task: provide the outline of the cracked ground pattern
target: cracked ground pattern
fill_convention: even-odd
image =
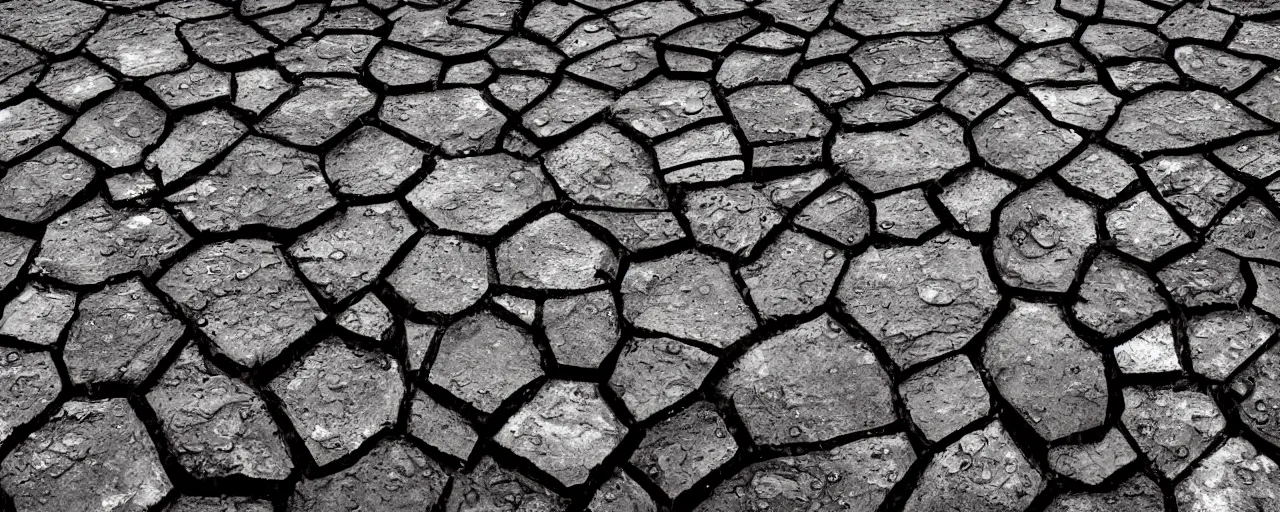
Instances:
[[[366,0],[2,0],[0,16],[0,511],[447,511],[1276,512],[1280,501],[1280,0]]]

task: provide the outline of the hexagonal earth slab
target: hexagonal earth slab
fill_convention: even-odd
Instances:
[[[179,462],[189,473],[198,478],[220,478],[234,476],[282,481],[290,475],[293,464],[283,438],[263,399],[245,383],[220,372],[201,355],[194,344],[190,344],[147,394],[146,399],[155,412]]]
[[[460,319],[448,328],[441,338],[437,356],[430,368],[429,381],[486,413],[491,413],[504,401],[519,389],[541,376],[540,357],[531,336],[525,329],[509,323],[486,310]]]
[[[217,351],[244,366],[256,366],[274,358],[314,326],[325,314],[281,255],[279,247],[265,240],[241,239],[204,246],[189,255],[163,275],[157,283],[158,288],[174,300],[187,318],[194,322],[200,331],[211,339]]]
[[[160,462],[156,449],[146,429],[124,398],[93,401],[76,400],[68,402],[43,426],[15,448],[0,465],[0,481],[16,506],[23,510],[93,512],[104,510],[146,510],[160,502],[173,487]]]
[[[526,458],[568,487],[584,482],[595,467],[616,448],[627,430],[601,398],[595,384],[581,382],[554,380],[545,384],[533,398],[511,417],[495,436],[495,441],[520,456]]]
[[[405,390],[399,364],[395,359],[383,353],[352,346],[334,337],[320,343],[309,353],[270,383],[269,387],[280,399],[285,411],[316,463],[325,465],[346,455],[360,447],[367,439],[395,422]]]
[[[686,251],[655,260],[632,264],[622,280],[623,310],[624,316],[638,327],[663,332],[672,336],[711,344],[720,347],[726,346],[749,333],[757,324],[731,277],[728,265],[713,258],[694,251]]]
[[[967,241],[949,234],[941,234],[921,245],[868,250],[854,259],[839,286],[835,296],[843,310],[856,320],[883,346],[895,363],[904,367],[913,365],[963,346],[978,332],[994,309],[998,300],[997,290],[989,277],[979,248]]]
[[[492,235],[536,207],[556,198],[554,190],[536,164],[507,154],[495,154],[483,156],[439,160],[435,168],[422,183],[409,192],[406,199],[436,226],[448,230],[478,235]]]
[[[840,324],[824,315],[753,346],[730,366],[719,386],[720,392],[732,402],[754,440],[762,444],[778,444],[821,441],[885,425],[897,419],[893,408],[889,377],[865,342],[850,336]]]
[[[1009,313],[993,328],[983,351],[983,360],[998,390],[1039,435],[1050,441],[1101,425],[1105,419],[1108,403],[1108,384],[1102,357],[1089,348],[1068,326],[1060,309],[1050,305],[1014,300]]]

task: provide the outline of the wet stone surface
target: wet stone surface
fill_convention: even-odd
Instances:
[[[443,510],[457,512],[837,510],[935,512],[1240,512],[1280,508],[1277,480],[1280,308],[1280,7],[1272,0],[919,0],[321,0],[0,0],[0,509],[67,511]]]

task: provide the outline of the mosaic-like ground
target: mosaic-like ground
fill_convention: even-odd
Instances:
[[[1280,219],[1280,0],[405,0],[9,0],[0,2],[0,490],[0,511],[575,511],[1252,512],[1280,510]]]

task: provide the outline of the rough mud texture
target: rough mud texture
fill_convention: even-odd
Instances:
[[[0,511],[235,511],[663,512],[824,511],[895,512],[1246,512],[1280,510],[1280,75],[1280,3],[1261,0],[0,0]]]

